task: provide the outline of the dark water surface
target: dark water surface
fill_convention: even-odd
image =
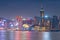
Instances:
[[[60,40],[60,32],[43,32],[31,31],[12,31],[0,30],[0,40]]]

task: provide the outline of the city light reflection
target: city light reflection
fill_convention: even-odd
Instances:
[[[50,36],[50,32],[43,32],[43,40],[51,40]]]
[[[14,40],[14,31],[10,31],[9,33],[10,37],[10,40]]]
[[[27,34],[26,36],[28,36],[26,38],[28,39],[26,40],[31,40],[31,32],[27,31],[26,35]]]
[[[6,38],[6,31],[4,30],[0,30],[0,40],[5,40]]]
[[[13,32],[15,33],[15,40],[21,40],[21,33],[22,32],[18,31]]]

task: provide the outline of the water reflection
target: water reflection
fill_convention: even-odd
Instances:
[[[5,30],[1,30],[0,33],[0,40],[5,40],[6,38],[6,31]]]
[[[43,32],[43,40],[51,40],[50,33],[51,32]]]
[[[8,40],[14,40],[15,35],[14,37],[14,31],[10,31],[9,33],[9,37],[10,39]]]
[[[32,31],[12,31],[0,30],[0,40],[60,40],[60,32],[44,32]]]
[[[43,32],[39,32],[38,36],[38,40],[43,40]]]
[[[31,40],[31,32],[27,31],[26,35],[27,37],[26,36],[27,40]]]
[[[21,31],[16,31],[14,32],[15,34],[15,40],[21,40]]]
[[[31,33],[31,40],[38,40],[39,38],[39,32],[38,31],[34,31],[32,32]]]

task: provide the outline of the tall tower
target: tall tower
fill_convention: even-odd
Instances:
[[[44,11],[43,4],[43,0],[41,0],[41,5],[40,16],[41,17],[43,18],[44,16]]]
[[[41,8],[40,13],[41,23],[41,27],[44,27],[44,13],[43,4],[41,2]]]
[[[43,6],[40,11],[40,17],[43,18],[44,16],[44,11]]]

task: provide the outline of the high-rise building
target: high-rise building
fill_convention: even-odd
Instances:
[[[40,21],[41,27],[44,27],[44,11],[43,4],[43,0],[41,0],[41,5],[40,16],[41,20]]]
[[[58,17],[59,21],[59,30],[60,28],[60,16]]]
[[[41,23],[41,27],[44,27],[44,10],[45,9],[41,8],[40,13]]]
[[[40,20],[40,17],[36,16],[34,17],[35,19],[34,20],[34,24],[39,24]]]
[[[42,17],[43,19],[44,15],[44,10],[45,9],[41,8],[40,13],[40,17]]]
[[[52,23],[52,29],[58,29],[58,27],[59,21],[57,16],[53,16]]]
[[[49,31],[51,27],[51,17],[45,17],[44,20],[44,25],[47,31]]]

